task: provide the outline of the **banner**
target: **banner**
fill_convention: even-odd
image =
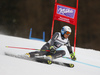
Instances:
[[[66,22],[70,24],[76,25],[76,18],[75,20],[76,14],[76,8],[71,7],[60,4],[56,3],[55,6],[54,20],[56,20]]]

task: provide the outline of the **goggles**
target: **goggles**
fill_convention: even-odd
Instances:
[[[68,31],[65,32],[66,35],[70,35],[72,33]]]

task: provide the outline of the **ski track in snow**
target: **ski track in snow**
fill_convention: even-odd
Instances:
[[[5,52],[11,53],[17,55],[23,55],[28,52],[31,52],[32,50],[15,49],[13,48],[6,48],[5,46],[23,47],[28,48],[33,48],[40,49],[45,42],[35,41],[37,40],[32,40],[21,38],[9,36],[3,35],[0,34],[0,75],[34,75],[32,74],[37,75],[62,75],[60,74],[65,75],[100,75],[100,51],[96,51],[92,49],[88,49],[78,48],[77,46],[76,51],[76,56],[77,60],[75,62],[68,59],[62,58],[56,59],[56,61],[61,61],[69,63],[73,63],[75,66],[74,68],[70,68],[62,66],[56,65],[54,64],[50,65],[39,63],[32,61],[21,59],[17,58],[4,55]],[[64,49],[66,52],[66,56],[69,57],[69,54],[67,50],[66,51],[66,47],[62,46],[64,47],[62,47],[57,50],[62,49]]]

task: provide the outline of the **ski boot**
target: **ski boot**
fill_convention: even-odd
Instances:
[[[48,55],[46,56],[47,64],[52,64],[52,56],[51,55]]]

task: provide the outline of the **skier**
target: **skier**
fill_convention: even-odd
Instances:
[[[71,59],[75,61],[76,59],[76,58],[72,50],[72,48],[70,44],[70,42],[68,38],[70,36],[71,32],[71,28],[68,26],[64,26],[63,28],[62,26],[61,33],[60,32],[56,32],[50,40],[44,45],[43,46],[40,51],[33,52],[27,53],[25,54],[29,57],[32,58],[33,57],[46,55],[47,59],[51,59],[50,60],[58,58],[64,56],[66,54],[64,50],[62,50],[56,51],[56,49],[64,45],[66,46],[70,54],[71,58]],[[42,51],[45,50],[50,50],[50,52],[46,51]]]

